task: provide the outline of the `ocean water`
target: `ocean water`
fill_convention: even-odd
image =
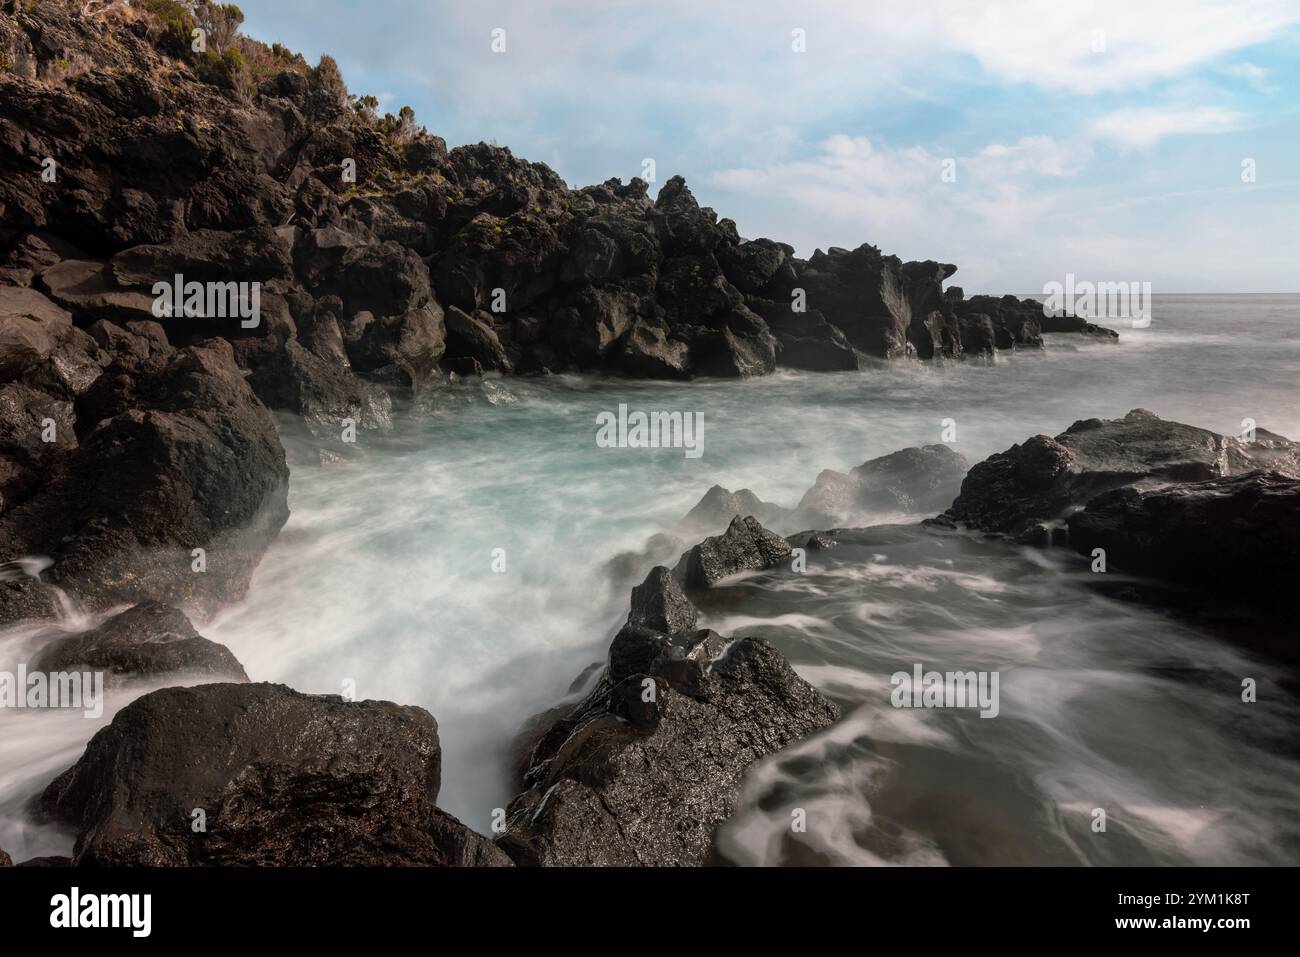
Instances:
[[[851,374],[782,373],[757,380],[650,383],[607,378],[494,379],[433,390],[400,411],[393,435],[363,435],[348,460],[322,464],[315,444],[286,419],[282,430],[292,466],[291,519],[257,571],[248,598],[199,630],[232,648],[255,680],[426,706],[438,719],[444,751],[441,806],[483,832],[515,791],[508,773],[512,739],[523,720],[564,698],[577,674],[603,655],[627,608],[627,583],[612,579],[609,560],[672,528],[712,484],[751,489],[766,500],[792,507],[824,468],[844,470],[902,447],[939,442],[946,418],[956,423],[955,448],[973,462],[1036,433],[1057,434],[1079,418],[1119,416],[1135,407],[1222,432],[1240,432],[1245,421],[1300,439],[1300,296],[1157,296],[1150,328],[1122,330],[1119,344],[1050,335],[1047,351],[1001,354],[996,362],[878,363]],[[740,864],[885,863],[969,864],[1300,863],[1300,709],[1280,689],[1277,668],[1157,613],[1106,600],[1087,587],[1087,569],[1071,556],[929,534],[895,524],[810,559],[808,573],[751,576],[722,589],[706,610],[706,623],[727,634],[764,635],[845,712],[839,724],[756,767],[719,842],[723,857]],[[70,835],[32,822],[24,803],[77,756],[91,734],[130,698],[119,694],[99,720],[54,713],[0,712],[0,844],[16,858],[69,851]],[[1001,712],[990,720],[969,709],[900,710],[890,706],[889,675],[919,663],[926,669],[999,671]],[[704,455],[690,459],[679,449],[599,448],[596,416],[624,402],[632,409],[699,412],[704,420]],[[12,668],[55,630],[23,626],[0,634],[0,669]],[[907,523],[922,516],[863,514],[853,524]],[[1259,701],[1241,702],[1242,678],[1258,681]],[[1106,812],[1106,831],[1094,831],[1097,808]]]

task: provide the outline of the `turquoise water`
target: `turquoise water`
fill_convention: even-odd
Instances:
[[[439,720],[444,750],[442,806],[482,831],[514,792],[506,770],[511,739],[523,719],[557,702],[583,667],[601,658],[627,606],[626,589],[612,584],[606,562],[674,525],[712,484],[751,489],[768,501],[793,506],[823,468],[846,469],[902,447],[939,442],[945,418],[956,422],[956,448],[973,462],[1037,432],[1056,434],[1079,418],[1119,416],[1135,406],[1218,431],[1238,432],[1243,419],[1300,439],[1300,296],[1157,296],[1151,328],[1123,331],[1119,345],[1054,335],[1047,351],[1005,354],[995,363],[874,364],[854,374],[783,373],[758,380],[651,383],[572,377],[470,383],[431,391],[401,413],[392,436],[361,435],[355,457],[322,465],[315,445],[287,422],[283,431],[293,470],[290,521],[258,570],[249,599],[200,631],[232,648],[254,679],[426,706]],[[806,576],[749,578],[726,589],[709,620],[723,631],[767,636],[846,712],[842,723],[752,773],[740,812],[722,835],[722,852],[737,863],[984,863],[1299,862],[1300,765],[1291,747],[1298,714],[1277,695],[1273,668],[1156,615],[1096,597],[1067,557],[905,533],[818,556]],[[23,746],[0,745],[0,844],[17,858],[70,845],[66,836],[31,827],[19,803],[77,755],[96,723],[79,720],[26,728]],[[896,711],[888,702],[888,675],[916,664],[1001,671],[1001,714],[987,721],[970,711]],[[694,460],[678,449],[598,448],[595,416],[618,406],[703,413],[705,454]],[[33,639],[30,628],[0,639],[0,659],[14,660]],[[1261,701],[1245,706],[1237,694],[1242,674],[1260,680]],[[807,810],[807,833],[789,833],[793,808]],[[920,516],[859,515],[855,524],[914,520]],[[1108,810],[1107,832],[1090,830],[1097,807]]]

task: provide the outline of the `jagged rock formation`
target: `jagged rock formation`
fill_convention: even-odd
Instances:
[[[263,322],[247,330],[220,316],[172,316],[163,322],[174,345],[213,335],[239,341],[240,364],[284,363],[284,343],[294,340],[330,367],[317,371],[301,354],[287,360],[296,380],[325,380],[322,392],[346,393],[338,379],[356,373],[416,388],[443,369],[461,372],[602,369],[639,376],[760,375],[780,366],[820,370],[856,369],[859,355],[934,357],[1041,344],[1041,305],[1029,301],[945,295],[942,285],[957,267],[931,261],[906,263],[871,246],[820,251],[804,261],[787,245],[768,239],[743,240],[733,222],[698,204],[681,177],[671,177],[653,199],[639,178],[570,190],[551,169],[483,144],[452,149],[407,121],[379,120],[358,97],[350,102],[335,69],[312,68],[284,50],[237,37],[227,49],[242,53],[234,74],[177,46],[171,21],[189,14],[164,2],[111,9],[90,17],[56,0],[31,10],[21,3],[0,17],[0,45],[13,68],[0,72],[6,107],[2,120],[0,267],[7,282],[44,291],[80,322],[150,320],[153,283],[182,273],[188,281],[259,281]],[[300,388],[258,390],[277,407],[335,412],[367,404],[355,387],[336,401],[315,401]],[[40,179],[46,157],[55,162],[53,182]]]
[[[24,472],[8,486],[0,520],[0,560],[43,554],[54,560],[44,579],[74,593],[92,609],[155,598],[209,616],[223,603],[241,597],[260,558],[286,520],[288,470],[274,424],[245,381],[227,341],[214,339],[165,356],[136,357],[122,352],[75,397],[48,399],[56,442],[42,443],[42,429],[18,438],[29,446],[54,445],[40,459],[39,482],[27,481]],[[24,595],[0,594],[0,622],[27,616],[33,610]]]
[[[1165,420],[1147,410],[1137,409],[1116,420],[1091,419],[1078,421],[1057,437],[1035,436],[972,467],[961,485],[961,493],[935,522],[990,532],[1041,537],[1040,525],[1048,527],[1101,493],[1128,485],[1152,486],[1204,481],[1259,469],[1271,469],[1291,477],[1300,477],[1300,444],[1258,428],[1252,442]]]
[[[633,591],[628,620],[612,642],[607,665],[594,690],[580,703],[553,716],[540,732],[535,728],[523,779],[526,789],[508,807],[508,830],[497,842],[520,865],[696,865],[709,862],[715,828],[731,814],[744,772],[756,761],[834,722],[839,710],[793,672],[789,664],[768,642],[754,638],[730,640],[710,630],[696,630],[697,610],[673,573],[660,565]],[[731,526],[753,538],[776,538],[745,516]]]

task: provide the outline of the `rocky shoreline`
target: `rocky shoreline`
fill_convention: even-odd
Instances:
[[[794,509],[763,502],[746,490],[711,489],[678,530],[617,566],[632,587],[630,611],[582,700],[547,713],[522,732],[519,793],[508,806],[504,833],[490,841],[437,808],[442,755],[435,718],[422,708],[301,693],[252,681],[231,652],[194,629],[246,593],[254,570],[287,519],[289,470],[270,410],[290,412],[323,437],[392,428],[392,390],[408,395],[453,377],[581,371],[666,379],[859,369],[864,357],[954,360],[1043,345],[1045,332],[1115,339],[1112,332],[1069,317],[1045,317],[1039,301],[961,294],[948,263],[902,261],[868,245],[796,257],[788,244],[743,238],[674,176],[652,197],[641,179],[570,190],[550,169],[486,144],[451,149],[407,118],[381,118],[346,90],[331,60],[312,68],[285,50],[243,41],[256,70],[222,79],[174,45],[173,24],[138,6],[91,17],[56,3],[0,5],[1,94],[0,221],[0,625],[62,617],[65,599],[105,618],[93,630],[47,642],[32,665],[49,671],[88,665],[122,686],[144,677],[180,675],[218,682],[151,692],[124,708],[35,802],[34,812],[77,833],[73,857],[24,863],[92,865],[699,865],[713,862],[713,832],[732,812],[743,775],[759,760],[836,722],[838,711],[767,642],[697,629],[698,604],[737,572],[786,573],[797,549],[833,548],[841,518],[859,507],[930,513],[933,534],[992,534],[1017,545],[1064,546],[1208,601],[1242,596],[1279,610],[1300,562],[1300,445],[1260,429],[1249,442],[1166,421],[1140,409],[1117,421],[1082,420],[1057,437],[1036,436],[972,467],[945,445],[902,450],[845,473],[825,471]],[[257,284],[260,315],[158,315],[153,285],[179,277],[199,283]],[[42,158],[55,158],[56,179],[42,180]]]
[[[746,512],[753,493],[713,489],[691,513],[689,527],[726,527],[681,552],[673,568],[657,564],[631,592],[630,609],[598,672],[581,675],[574,688],[590,686],[580,700],[542,714],[519,733],[518,794],[508,805],[503,832],[491,842],[435,807],[441,776],[437,722],[423,708],[302,694],[279,685],[251,684],[228,650],[199,636],[179,611],[153,601],[137,605],[87,633],[48,643],[36,664],[103,667],[116,682],[169,673],[238,682],[159,690],[138,698],[92,739],[80,761],[47,787],[32,810],[77,831],[75,856],[32,865],[358,864],[489,866],[683,866],[716,863],[712,834],[731,815],[745,772],[758,761],[835,723],[840,713],[762,638],[733,639],[699,627],[697,603],[740,573],[796,574],[796,552],[830,548],[870,530],[837,528],[779,536]],[[1040,435],[965,470],[934,447],[897,452],[855,468],[855,494],[875,501],[907,488],[953,498],[950,509],[923,524],[934,534],[988,535],[1015,547],[1069,547],[1089,561],[1103,548],[1112,571],[1143,576],[1168,594],[1129,590],[1114,597],[1164,605],[1181,590],[1204,606],[1249,596],[1254,614],[1288,606],[1282,584],[1300,567],[1300,444],[1263,432],[1252,443],[1172,422],[1136,409],[1122,419],[1081,421],[1053,440]],[[768,520],[788,523],[804,510],[768,505]],[[624,568],[625,574],[666,549],[661,542]],[[805,499],[825,493],[825,472]],[[213,830],[190,827],[199,811]]]

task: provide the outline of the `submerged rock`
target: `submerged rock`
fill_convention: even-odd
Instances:
[[[78,865],[135,866],[503,865],[510,861],[489,842],[434,806],[440,785],[440,746],[436,721],[423,709],[376,701],[348,702],[339,697],[306,695],[277,684],[210,684],[152,692],[127,706],[91,740],[80,761],[50,784],[39,800],[43,812],[78,829],[73,861]]]
[[[507,831],[497,842],[517,863],[562,866],[700,865],[710,861],[714,831],[732,812],[744,773],[754,762],[836,721],[838,709],[794,673],[787,661],[765,640],[750,638],[729,640],[709,630],[695,631],[696,612],[671,572],[658,566],[635,591],[628,620],[611,647],[609,664],[594,690],[537,738],[524,779],[528,788],[509,805]]]
[[[1129,485],[1152,487],[1174,483],[1205,481],[1256,469],[1267,469],[1300,478],[1300,445],[1260,428],[1251,442],[1164,419],[1139,408],[1118,420],[1080,420],[1055,438],[1039,435],[973,466],[963,482],[960,495],[936,521],[940,524],[1013,535],[1025,533],[1039,523],[1056,521],[1103,492]]]
[[[9,855],[2,849],[0,849],[0,867],[10,867],[14,865]]]
[[[118,683],[134,678],[149,678],[168,673],[232,681],[248,681],[248,676],[229,648],[200,636],[182,612],[157,602],[144,602],[118,614],[90,631],[52,641],[43,646],[32,663],[32,669],[47,672],[67,672],[86,669],[105,672],[108,683]]]

